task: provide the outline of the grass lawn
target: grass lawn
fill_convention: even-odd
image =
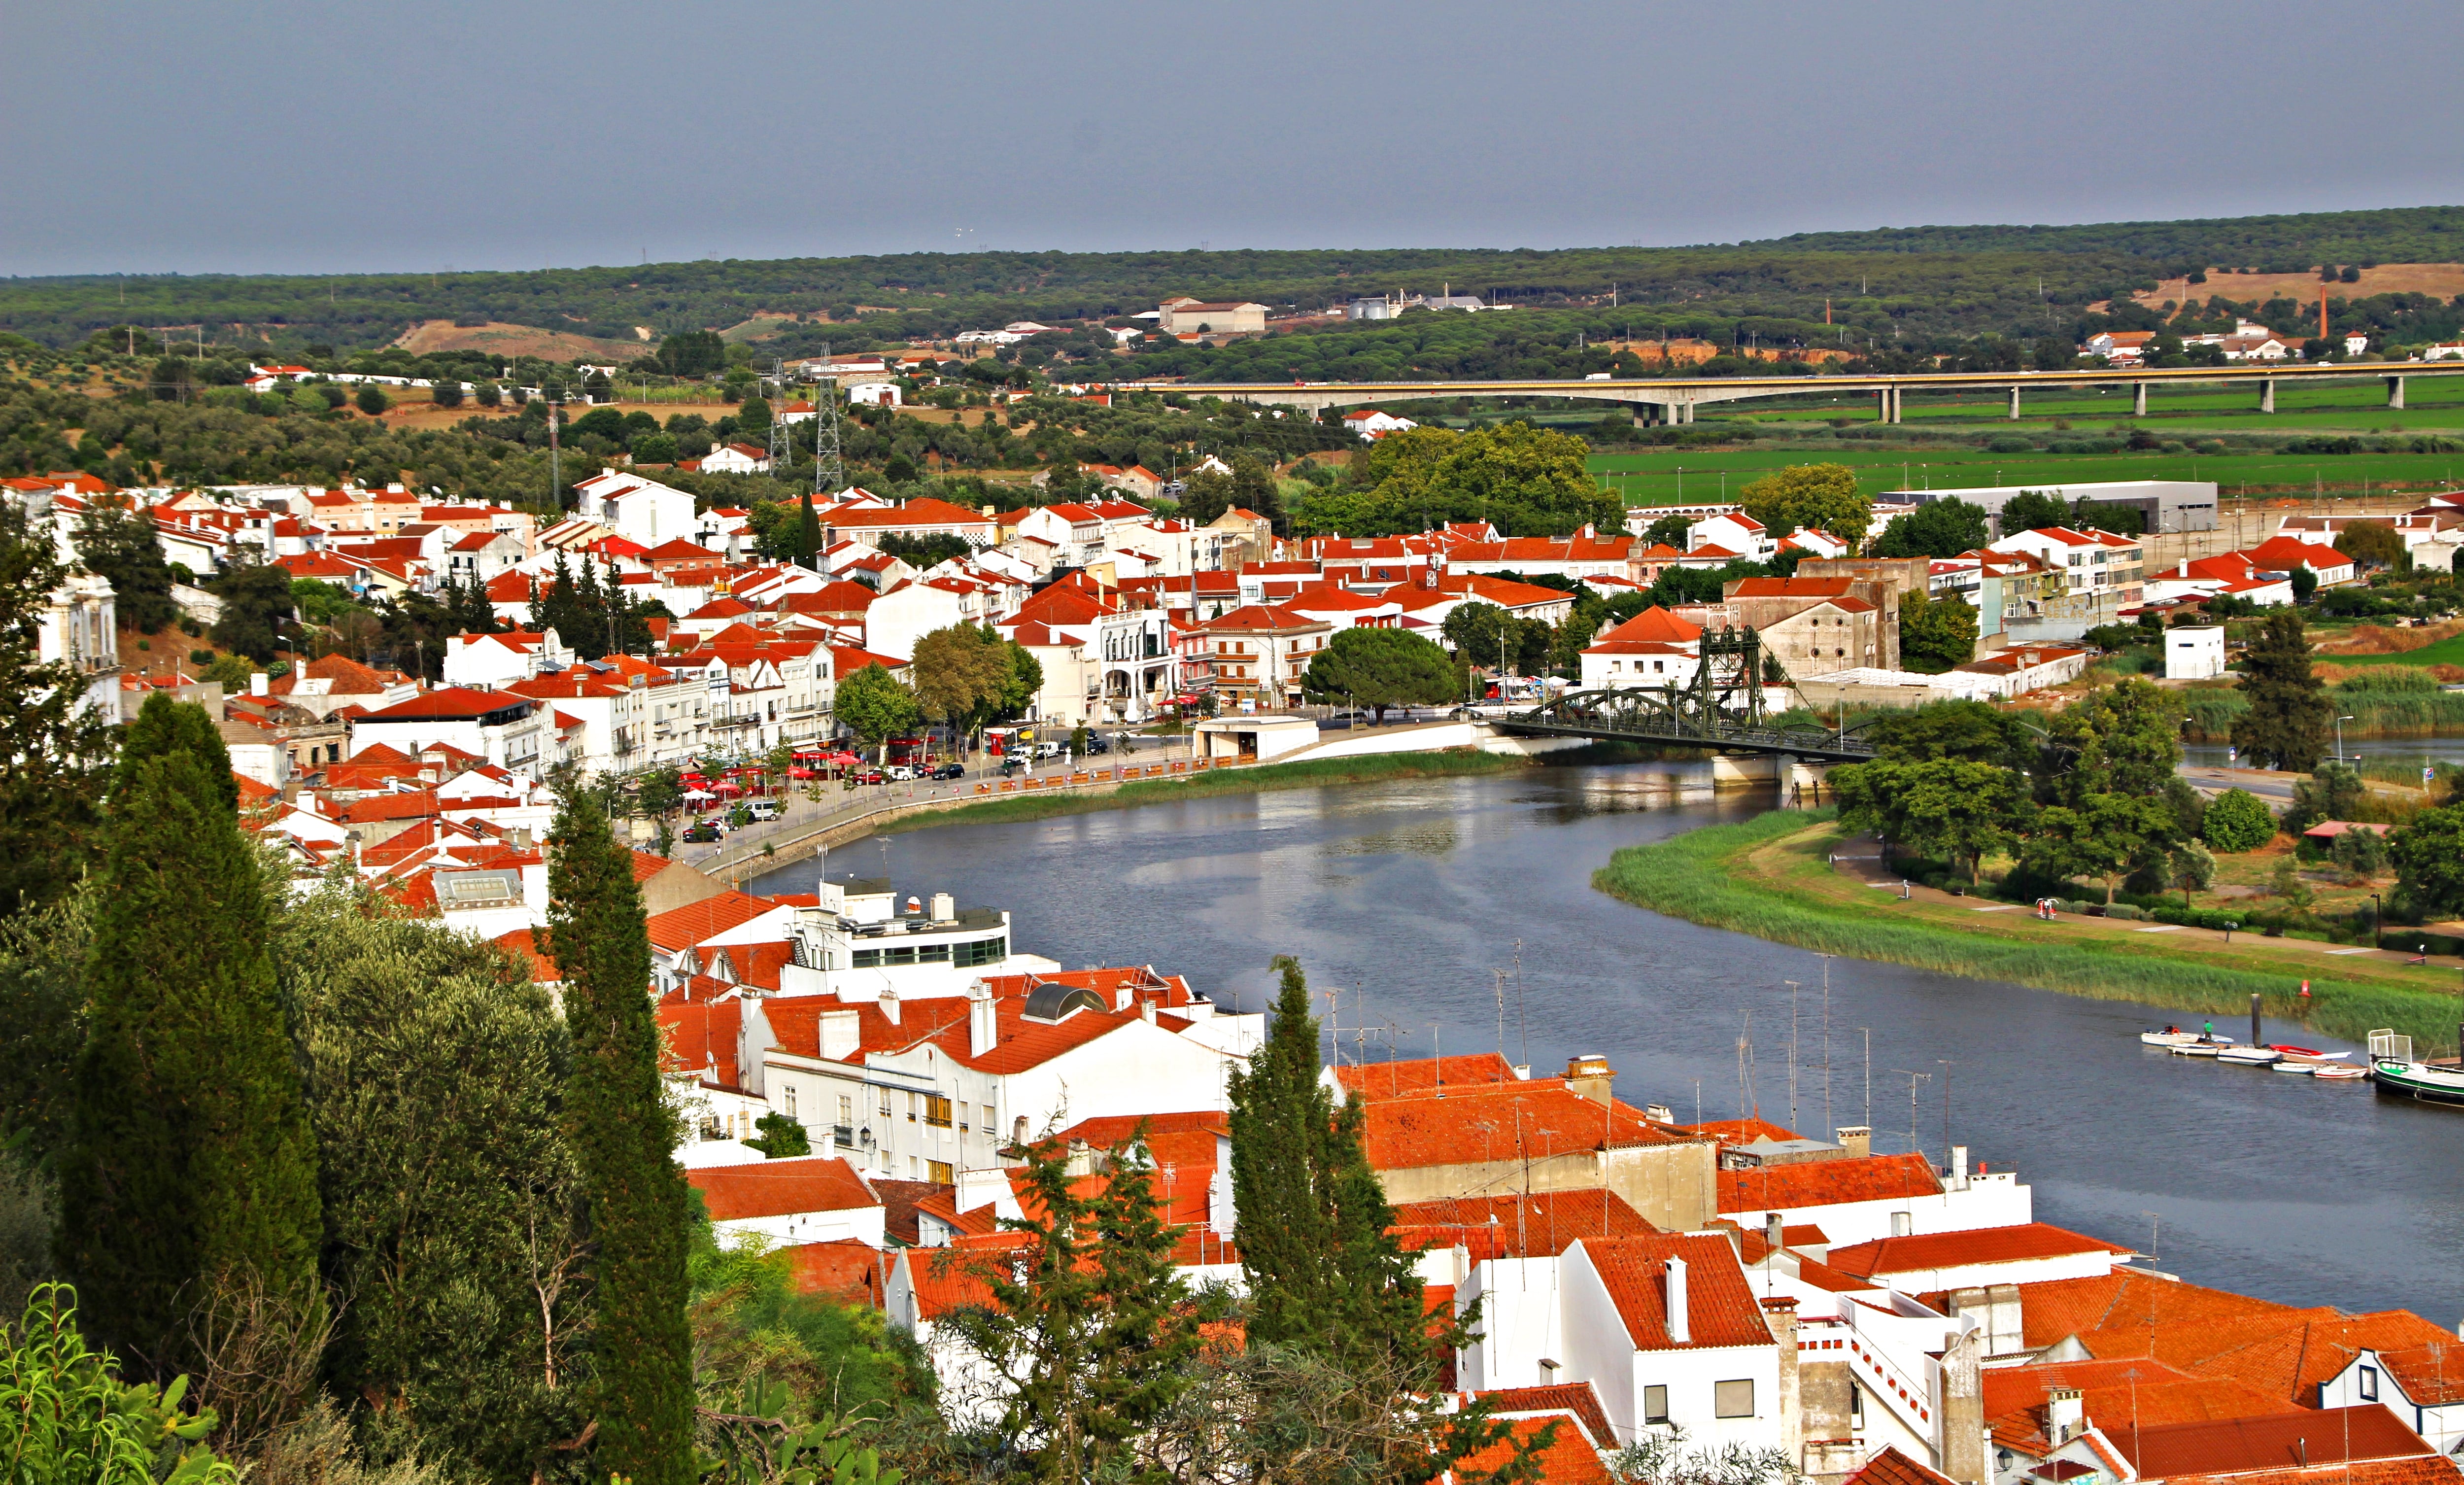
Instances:
[[[1870,496],[1900,489],[2154,479],[2216,481],[2223,496],[2301,493],[2357,494],[2397,487],[2444,487],[2464,471],[2464,454],[2364,454],[2338,455],[2128,453],[2062,454],[2042,451],[2001,454],[1983,450],[1951,448],[1884,449],[1773,444],[1721,450],[1696,448],[1593,454],[1588,469],[1634,506],[1729,499],[1744,484],[1789,465],[1817,462],[1843,463],[1857,472],[1860,487]]]
[[[2457,964],[2407,965],[2399,956],[2328,956],[2326,944],[2236,933],[2229,945],[2216,934],[2191,928],[2148,934],[2145,923],[2066,917],[2046,923],[2022,911],[1978,912],[1979,902],[1919,890],[1907,902],[1830,867],[1827,856],[1842,838],[1830,811],[1772,811],[1739,824],[1703,828],[1660,843],[1621,850],[1594,877],[1594,887],[1652,911],[1793,946],[2098,998],[2135,1001],[2190,1011],[2238,1016],[2257,992],[2271,1014],[2305,1018],[2330,1035],[2357,1040],[2376,1027],[2394,1027],[2439,1050],[2453,1049],[2459,1005]],[[2313,992],[2306,1006],[2297,993],[2304,980]]]

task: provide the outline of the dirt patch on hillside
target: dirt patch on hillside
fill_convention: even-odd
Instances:
[[[2155,291],[2134,295],[2139,303],[2152,308],[2168,299],[2184,305],[2220,296],[2239,302],[2262,302],[2281,295],[2312,308],[2311,328],[2315,328],[2315,307],[2321,282],[2315,270],[2297,274],[2226,274],[2211,269],[2206,282],[2194,285],[2180,277],[2163,280]],[[2328,298],[2352,299],[2391,293],[2420,293],[2450,299],[2464,292],[2464,264],[2453,263],[2385,264],[2361,271],[2358,283],[2326,283]],[[2270,326],[2281,333],[2293,333],[2293,326]]]
[[[2361,625],[2334,640],[2317,646],[2317,653],[2325,655],[2391,655],[2422,649],[2464,631],[2464,621],[2447,621],[2409,628],[2392,628],[2375,625]]]
[[[629,362],[647,353],[646,342],[593,338],[537,327],[495,322],[475,326],[458,326],[450,320],[422,321],[393,343],[416,354],[470,350],[509,357],[531,357],[552,361]]]

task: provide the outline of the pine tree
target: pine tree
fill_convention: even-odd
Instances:
[[[154,693],[129,731],[114,779],[87,986],[92,998],[88,1039],[76,1072],[74,1129],[61,1165],[60,1259],[77,1279],[89,1326],[111,1345],[161,1376],[191,1367],[189,1317],[216,1297],[255,1286],[299,1314],[313,1313],[321,1225],[315,1149],[271,954],[268,888],[234,815],[235,785],[218,731],[202,708]]]
[[[641,894],[632,875],[630,853],[614,840],[602,802],[593,791],[576,790],[564,799],[550,836],[548,951],[560,969],[574,1057],[565,1094],[572,1145],[579,1154],[593,1247],[596,1467],[641,1485],[687,1485],[693,1479],[691,1340],[687,1324],[689,1205],[686,1184],[673,1159],[673,1118],[664,1103],[657,1064],[658,1037],[649,987],[650,952]]]

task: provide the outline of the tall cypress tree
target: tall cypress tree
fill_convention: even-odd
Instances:
[[[565,1093],[572,1144],[580,1159],[593,1252],[596,1469],[627,1477],[635,1485],[688,1485],[694,1478],[691,1344],[686,1313],[689,1203],[686,1183],[673,1159],[674,1119],[662,1101],[645,909],[627,851],[614,840],[602,802],[593,791],[576,790],[565,796],[548,841],[550,855],[548,951],[560,969],[574,1056]]]
[[[158,1375],[194,1366],[188,1319],[214,1297],[254,1285],[295,1314],[314,1314],[321,1224],[315,1148],[271,955],[268,889],[234,814],[236,787],[217,728],[202,708],[152,694],[127,735],[107,808],[107,840],[86,981],[92,1000],[88,1039],[76,1071],[74,1126],[62,1164],[59,1255],[79,1285],[82,1318],[96,1334]]]
[[[794,565],[810,569],[816,568],[823,539],[822,527],[812,502],[811,492],[804,492],[800,497],[800,510],[791,539],[791,557]]]
[[[2233,740],[2240,750],[2264,766],[2300,772],[2310,771],[2328,749],[2334,710],[2312,668],[2313,662],[2300,611],[2290,608],[2272,610],[2245,654],[2242,691],[2250,702],[2248,710],[2233,723]]]
[[[1232,1073],[1230,1119],[1238,1242],[1252,1298],[1247,1333],[1255,1340],[1296,1346],[1352,1366],[1375,1365],[1400,1379],[1433,1376],[1438,1356],[1426,1333],[1421,1282],[1390,1233],[1393,1214],[1364,1150],[1362,1102],[1350,1098],[1338,1109],[1319,1075],[1316,1019],[1310,1014],[1306,978],[1296,960],[1281,955],[1273,963],[1283,978],[1272,1031],[1248,1070]]]

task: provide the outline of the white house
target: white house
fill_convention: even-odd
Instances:
[[[712,451],[701,458],[698,465],[703,472],[740,474],[767,473],[771,466],[768,451],[761,446],[740,442],[732,442]]]
[[[441,673],[444,685],[495,688],[570,665],[571,657],[553,627],[544,631],[458,634],[449,637]]]
[[[1763,523],[1738,510],[1695,522],[1687,530],[1687,549],[1689,556],[1717,550],[1724,560],[1732,555],[1758,562],[1767,561],[1776,553],[1779,544]]]
[[[1413,429],[1419,426],[1415,421],[1375,410],[1359,410],[1343,414],[1342,425],[1364,441],[1373,441],[1388,433]]]
[[[847,402],[852,405],[896,408],[903,406],[903,390],[897,383],[890,381],[860,381],[848,385],[846,388]],[[712,467],[706,457],[703,468]]]
[[[675,539],[692,540],[696,533],[695,499],[689,493],[625,472],[609,470],[577,484],[577,518],[613,531],[649,549]]]
[[[1580,654],[1580,683],[1583,690],[1678,687],[1689,685],[1700,668],[1700,628],[1655,606],[1598,635]]]
[[[1579,1239],[1560,1255],[1481,1260],[1454,1292],[1458,1314],[1479,1303],[1483,1334],[1459,1355],[1459,1385],[1465,1390],[1588,1383],[1596,1392],[1617,1439],[1633,1441],[1654,1427],[1682,1429],[1693,1448],[1780,1448],[1795,1458],[1800,1429],[1796,1399],[1782,1393],[1782,1345],[1795,1352],[1793,1300],[1764,1301],[1750,1287],[1727,1234],[1716,1231]]]
[[[536,781],[560,760],[552,728],[553,713],[523,698],[504,693],[451,687],[418,695],[399,703],[351,720],[351,752],[355,754],[382,744],[414,756],[429,744],[447,744]]]
[[[2206,679],[2224,676],[2226,669],[2225,631],[2222,626],[2194,628],[2174,628],[2166,632],[2165,647],[2166,679]]]

